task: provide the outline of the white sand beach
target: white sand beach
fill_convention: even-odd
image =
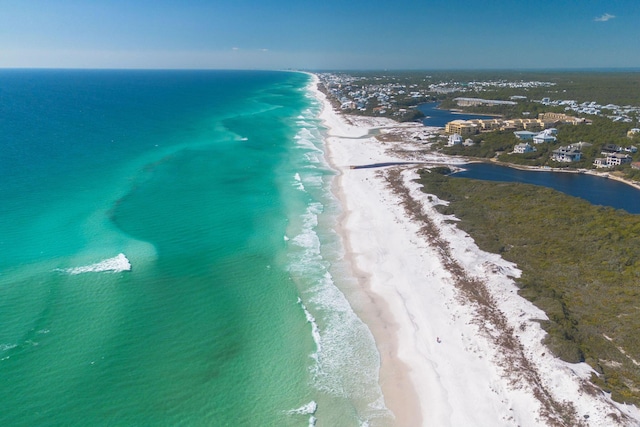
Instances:
[[[395,415],[397,426],[523,426],[574,425],[595,426],[640,425],[640,411],[636,407],[614,403],[606,394],[588,384],[591,369],[585,364],[568,364],[554,357],[541,343],[545,333],[535,320],[547,318],[543,312],[519,296],[512,278],[519,275],[517,267],[495,255],[481,251],[468,236],[434,209],[434,205],[442,202],[421,192],[415,180],[417,165],[388,166],[354,169],[354,166],[399,162],[457,162],[422,152],[420,141],[393,142],[393,138],[380,140],[367,136],[372,128],[403,129],[410,133],[423,131],[414,125],[401,125],[386,119],[352,118],[349,124],[342,115],[336,113],[320,90],[315,95],[325,104],[321,117],[327,129],[326,145],[329,161],[339,173],[336,190],[344,211],[340,231],[352,269],[359,280],[362,296],[352,303],[356,311],[371,329],[381,356],[380,380],[386,404]]]

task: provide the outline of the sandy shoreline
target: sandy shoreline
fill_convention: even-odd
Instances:
[[[322,92],[314,91],[324,105],[321,117],[327,129],[326,143],[328,160],[339,174],[335,190],[344,210],[340,232],[349,261],[365,296],[351,305],[372,331],[381,357],[380,383],[387,407],[395,414],[397,426],[454,426],[473,425],[512,426],[581,425],[639,425],[640,413],[636,407],[613,403],[603,392],[589,388],[585,380],[592,372],[586,364],[570,365],[552,357],[540,342],[544,334],[535,319],[545,319],[544,313],[517,295],[517,289],[511,278],[519,275],[517,268],[496,255],[480,251],[473,241],[434,209],[437,199],[422,193],[412,179],[416,178],[415,166],[353,169],[353,166],[412,161],[439,163],[456,161],[427,154],[415,143],[382,142],[367,136],[372,128],[409,127],[386,120],[353,117],[350,124],[334,111]]]

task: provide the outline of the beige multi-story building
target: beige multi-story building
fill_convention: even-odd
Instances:
[[[461,120],[454,120],[454,121],[447,123],[445,127],[445,132],[449,134],[458,134],[463,137],[471,135],[478,133],[478,125],[469,121]]]
[[[538,119],[547,122],[553,122],[555,123],[560,122],[576,124],[583,123],[586,121],[584,118],[580,118],[561,113],[548,112],[546,113],[540,113]]]
[[[541,131],[551,126],[554,122],[550,121],[544,121],[540,119],[516,119],[504,120],[496,118],[497,119],[487,119],[457,120],[447,123],[445,130],[448,134],[452,134],[457,133],[463,136],[475,134],[481,131],[504,130],[525,130],[533,132]]]

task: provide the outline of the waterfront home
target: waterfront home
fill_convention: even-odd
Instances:
[[[513,153],[516,154],[522,154],[537,151],[536,148],[532,147],[529,143],[518,143],[514,148]]]
[[[640,162],[634,162],[630,164],[633,169],[640,169]]]
[[[594,161],[594,166],[597,168],[609,168],[622,165],[622,164],[626,164],[631,163],[632,159],[630,155],[618,153],[615,153],[603,158],[596,158]]]
[[[468,138],[463,142],[463,146],[465,146],[467,147],[475,145],[475,143],[472,139]]]
[[[572,162],[576,162],[581,160],[581,154],[580,150],[576,147],[571,145],[567,146],[561,147],[553,151],[552,158],[554,161],[567,163]]]
[[[634,153],[638,152],[638,148],[634,146],[629,146],[631,147],[625,147],[623,150],[626,152]]]

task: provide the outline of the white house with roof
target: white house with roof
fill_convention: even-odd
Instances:
[[[533,140],[534,136],[535,136],[539,133],[528,131],[518,131],[514,132],[514,136],[515,135],[517,139],[524,141],[529,140]]]
[[[475,143],[472,139],[468,138],[469,139],[465,139],[462,145],[467,147],[475,145]]]
[[[627,164],[632,162],[632,158],[629,154],[615,153],[611,154],[604,158],[596,158],[594,161],[594,165],[598,168],[609,168],[622,165],[623,164]]]
[[[558,162],[565,162],[563,163],[576,162],[581,160],[581,154],[580,150],[576,147],[569,145],[570,146],[560,147],[554,151],[553,149],[552,159]]]
[[[556,141],[556,137],[552,135],[545,132],[542,132],[533,137],[533,140],[534,144],[553,143]]]
[[[460,145],[463,143],[463,139],[461,135],[457,133],[453,133],[455,134],[450,135],[448,139],[448,145],[451,146]]]
[[[525,143],[520,143],[515,146],[513,152],[515,154],[522,154],[537,151],[536,149],[527,142]]]

